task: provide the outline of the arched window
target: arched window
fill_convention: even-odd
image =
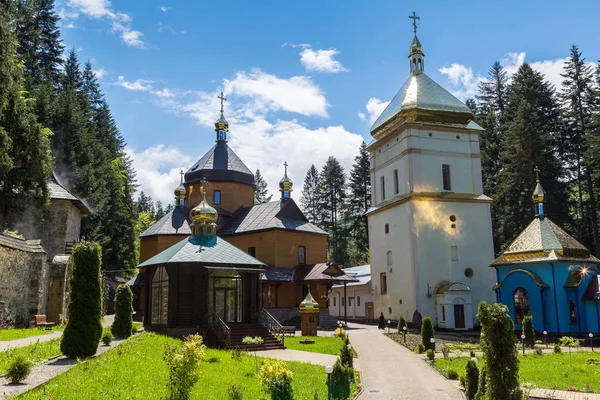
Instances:
[[[336,304],[336,297],[333,297],[333,305],[335,308]]]
[[[165,267],[161,265],[162,266],[158,266],[152,278],[151,291],[152,298],[151,319],[151,323],[154,325],[163,325],[167,324],[168,310],[168,298],[169,284],[168,275]]]
[[[517,288],[514,293],[513,298],[514,303],[515,323],[517,324],[521,324],[525,315],[529,314],[530,310],[529,297],[526,290],[523,288]]]
[[[357,306],[360,306],[360,296],[357,296]]]
[[[393,264],[392,255],[392,251],[387,251],[387,265],[390,266]]]
[[[420,58],[418,61],[418,70],[421,71],[422,69],[422,63]]]
[[[572,301],[568,301],[569,310],[570,324],[576,324],[577,322],[577,312],[575,303]]]

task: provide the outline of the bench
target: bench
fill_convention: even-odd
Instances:
[[[53,322],[47,322],[46,317],[46,315],[34,315],[35,319],[33,323],[33,327],[42,327],[40,326],[46,327],[50,327],[55,325],[55,323]]]
[[[295,326],[283,326],[284,331],[284,335],[287,334],[293,336],[295,336],[296,328]]]

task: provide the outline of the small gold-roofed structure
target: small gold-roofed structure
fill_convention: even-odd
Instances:
[[[303,301],[301,302],[299,307],[301,315],[301,330],[303,336],[317,336],[317,331],[319,310],[319,306],[318,302],[314,299],[310,292],[310,287],[308,284],[308,291],[307,295]]]

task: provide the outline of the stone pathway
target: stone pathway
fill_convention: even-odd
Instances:
[[[526,390],[531,400],[550,400],[548,399],[557,400],[600,400],[600,394],[590,393],[574,392],[566,391],[562,391],[550,389],[537,388],[537,389]]]
[[[435,371],[423,361],[422,357],[415,354],[387,337],[377,327],[349,323],[347,331],[351,342],[359,357],[363,392],[357,399],[362,400],[380,399],[391,400],[401,399],[406,400],[439,400],[446,399],[455,400],[464,399],[463,393],[453,384]]]
[[[258,351],[257,355],[262,357],[288,361],[295,361],[324,366],[333,366],[338,358],[338,356],[334,355],[288,349],[282,350],[276,349],[278,350],[270,350]],[[353,364],[354,368],[359,371],[360,371],[359,361],[355,357]]]

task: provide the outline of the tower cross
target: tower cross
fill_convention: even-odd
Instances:
[[[184,171],[182,170],[180,170],[180,173],[179,173],[181,177],[181,183],[183,183]]]
[[[220,96],[217,96],[217,98],[219,98],[221,103],[221,107],[220,111],[222,115],[224,111],[223,107],[224,101],[228,101],[227,100],[223,95],[223,91],[221,91]]]
[[[284,161],[284,164],[283,164],[285,168],[285,173],[287,176],[287,169],[288,165],[287,161]]]
[[[413,14],[408,16],[411,19],[413,19],[413,22],[414,32],[416,36],[417,27],[416,20],[421,18],[415,14],[417,13],[413,11]]]
[[[536,182],[540,182],[539,177],[540,170],[537,165],[534,170],[534,171],[536,174]]]

